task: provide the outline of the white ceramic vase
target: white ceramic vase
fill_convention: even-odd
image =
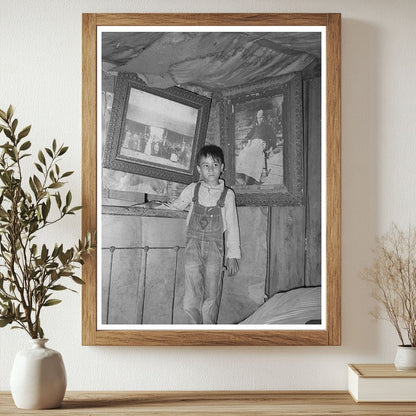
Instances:
[[[66,389],[66,373],[62,357],[60,353],[45,346],[47,339],[31,339],[31,348],[17,353],[15,359],[12,369],[10,383],[11,391],[16,407],[24,409],[45,409],[56,408],[61,405]]]
[[[396,356],[394,362],[396,369],[400,371],[416,371],[416,347],[406,346],[398,346]]]

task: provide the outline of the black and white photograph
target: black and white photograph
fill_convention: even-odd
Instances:
[[[325,236],[322,203],[326,199],[322,153],[324,146],[322,100],[325,90],[325,30],[321,27],[265,27],[238,31],[228,28],[191,28],[179,31],[136,28],[101,28],[98,34],[97,50],[99,66],[97,77],[101,90],[98,105],[100,116],[98,137],[99,159],[102,163],[97,185],[101,187],[98,210],[99,245],[97,279],[98,328],[103,330],[190,329],[224,329],[231,330],[262,329],[325,330],[325,269],[322,265]]]
[[[163,90],[150,88],[133,73],[119,72],[116,79],[116,85],[111,110],[112,115],[107,134],[108,138],[103,161],[103,166],[111,169],[159,178],[179,182],[189,182],[196,178],[196,167],[195,160],[198,149],[202,146],[205,138],[210,106],[210,99],[198,95],[186,90],[174,87]]]

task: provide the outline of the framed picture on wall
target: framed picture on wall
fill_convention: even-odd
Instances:
[[[340,14],[83,14],[83,232],[97,229],[97,251],[84,264],[82,343],[88,345],[340,345]],[[185,278],[184,271],[186,212],[150,208],[141,204],[143,196],[164,200],[172,194],[178,196],[185,185],[195,180],[196,154],[204,142],[221,146],[225,155],[223,178],[236,196],[242,253],[237,276],[231,277],[223,270],[218,322],[214,324],[191,324],[183,310]]]
[[[227,184],[234,188],[238,205],[256,205],[260,206],[281,205],[300,205],[303,200],[304,179],[303,168],[303,149],[302,76],[298,71],[275,78],[271,78],[225,89],[222,94],[221,121],[221,130],[222,146],[227,152],[226,175]],[[320,31],[308,35],[320,41]]]
[[[169,180],[174,182],[189,183],[197,178],[196,165],[195,161],[197,152],[204,143],[209,115],[210,99],[177,87],[165,89],[150,88],[133,73],[120,72],[117,77],[108,135],[103,160],[103,166],[110,169]]]

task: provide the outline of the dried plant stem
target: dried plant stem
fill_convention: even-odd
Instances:
[[[378,239],[374,252],[375,256],[372,266],[364,270],[363,277],[373,285],[374,289],[373,296],[383,307],[385,314],[374,314],[378,319],[387,319],[394,327],[399,337],[401,345],[407,345],[416,346],[416,228],[411,227],[406,231],[402,231],[394,223],[389,232]]]

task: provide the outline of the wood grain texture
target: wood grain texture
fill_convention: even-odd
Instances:
[[[298,207],[271,207],[270,254],[270,275],[274,277],[269,280],[269,295],[270,297],[279,292],[286,291],[305,286],[305,269],[304,265],[305,257],[305,213],[304,206]]]
[[[96,145],[97,141],[96,114],[97,103],[96,88],[96,20],[94,14],[83,14],[82,21],[82,101],[82,166],[83,170],[82,191],[82,235],[91,230],[96,230],[97,224],[97,192],[96,183],[97,173],[96,169],[97,159],[97,152]],[[96,252],[88,257],[83,265],[82,274],[86,284],[82,291],[82,345],[94,345],[95,341],[97,309],[96,304],[96,281],[97,263]]]
[[[251,26],[255,25],[274,26],[280,25],[284,26],[299,25],[324,26],[327,24],[328,14],[304,14],[300,13],[288,14],[258,13],[260,14],[244,13],[218,13],[206,14],[202,13],[166,14],[159,13],[139,14],[125,14],[121,13],[117,14],[107,13],[95,14],[97,25],[108,26],[114,26],[118,25],[125,26],[130,25],[134,26],[138,25],[165,26],[199,26]]]
[[[14,405],[11,395],[7,392],[0,392],[0,415],[33,415],[46,414],[50,416],[71,415],[75,416],[88,415],[115,415],[119,416],[138,415],[167,415],[172,416],[195,415],[213,416],[236,415],[264,416],[293,415],[316,416],[337,415],[386,416],[415,415],[415,403],[356,403],[348,393],[336,391],[314,391],[278,392],[274,391],[208,392],[67,392],[61,408],[42,411],[17,409]]]
[[[290,330],[286,331],[260,330],[197,330],[189,331],[183,330],[166,330],[118,331],[97,331],[95,335],[95,345],[104,346],[117,345],[121,346],[138,345],[148,345],[179,346],[183,345],[192,346],[251,346],[262,345],[266,346],[281,345],[287,346],[310,345],[317,345],[322,346],[327,345],[327,332],[323,330],[309,331]]]
[[[366,378],[416,378],[416,371],[402,371],[397,370],[394,364],[348,364],[351,369],[361,377]]]
[[[341,53],[340,49],[341,39],[341,14],[329,14],[327,26],[327,151],[327,214],[327,251],[326,255],[327,263],[327,317],[328,339],[329,345],[341,345]]]
[[[321,246],[322,242],[322,227],[321,194],[322,185],[321,174],[322,170],[321,157],[321,115],[319,110],[321,107],[321,78],[314,78],[305,82],[305,90],[304,97],[306,110],[305,113],[305,123],[306,127],[305,138],[305,146],[307,150],[305,157],[306,171],[306,192],[305,199],[306,203],[305,226],[305,235],[307,243],[305,266],[305,286],[318,286],[322,284]]]
[[[327,192],[327,331],[270,331],[266,330],[198,331],[97,331],[97,260],[95,255],[89,257],[83,268],[83,277],[86,282],[82,295],[82,345],[339,345],[341,341],[340,312],[340,228],[341,221],[340,202],[340,35],[340,14],[83,14],[83,22],[82,70],[83,94],[82,100],[83,110],[82,122],[83,136],[82,158],[83,170],[82,203],[84,207],[82,221],[83,232],[96,229],[97,219],[96,159],[97,121],[96,106],[97,102],[96,59],[96,27],[102,25],[149,25],[162,26],[177,25],[192,26],[196,25],[239,26],[262,25],[268,26],[291,25],[326,26],[327,34]]]

